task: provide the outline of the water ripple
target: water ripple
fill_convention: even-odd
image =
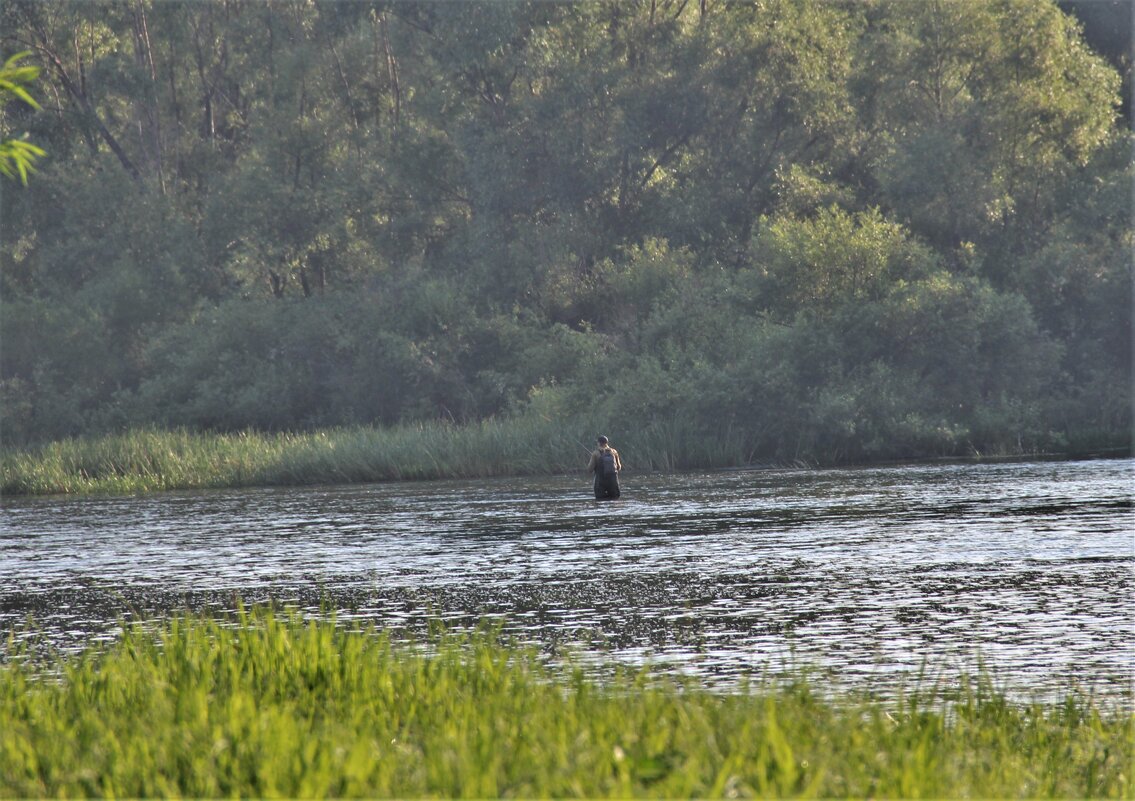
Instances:
[[[0,509],[0,627],[68,649],[115,633],[121,619],[183,609],[231,609],[236,599],[294,603],[312,611],[334,607],[342,618],[419,631],[430,618],[465,627],[488,615],[503,618],[506,633],[546,648],[568,645],[587,658],[651,663],[719,683],[791,664],[810,664],[851,685],[879,686],[931,667],[972,669],[980,659],[1027,692],[1040,693],[1075,682],[1103,693],[1129,693],[1134,663],[1132,460],[626,476],[624,499],[603,505],[590,500],[587,483],[574,477],[167,494],[134,498],[5,499]]]

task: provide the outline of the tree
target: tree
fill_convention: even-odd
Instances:
[[[836,207],[829,207],[804,220],[787,217],[766,218],[755,240],[752,252],[753,268],[742,275],[753,292],[753,305],[773,318],[788,322],[801,312],[825,317],[844,305],[878,301],[900,284],[925,277],[936,267],[936,259],[931,250],[915,239],[899,224],[885,219],[877,208],[852,215]]]
[[[1075,22],[1052,3],[1029,0],[933,0],[929,1],[885,0],[867,5],[868,29],[860,42],[857,103],[867,135],[865,155],[885,206],[936,246],[947,251],[972,242],[990,254],[985,267],[996,281],[1006,255],[1032,251],[1042,244],[1052,215],[1061,203],[1062,189],[1115,134],[1119,76],[1084,45]]]
[[[998,424],[1039,443],[1047,431],[1096,430],[1099,442],[1122,435],[1131,410],[1116,401],[1130,389],[1130,150],[1116,122],[1117,73],[1086,47],[1076,23],[1052,0],[756,0],[744,3],[629,0],[575,2],[255,0],[204,2],[141,0],[8,0],[0,5],[0,46],[27,55],[14,69],[39,68],[38,113],[12,93],[1,124],[51,153],[27,190],[6,195],[0,226],[0,377],[7,437],[43,438],[145,422],[277,428],[523,413],[569,416],[594,410],[668,434],[677,422],[736,452],[843,457],[961,449],[967,436],[998,440]]]

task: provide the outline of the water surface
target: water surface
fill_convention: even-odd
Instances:
[[[415,631],[434,618],[459,628],[496,615],[516,638],[544,646],[569,645],[587,657],[651,664],[726,686],[744,676],[800,664],[818,668],[838,684],[886,689],[930,668],[935,674],[971,670],[982,660],[1009,688],[1037,696],[1075,686],[1118,697],[1130,689],[1135,656],[1132,460],[828,469],[625,475],[621,501],[596,503],[584,477],[567,477],[202,492],[87,499],[5,499],[0,507],[0,628],[31,638],[25,619],[35,619],[35,636],[66,650],[115,633],[119,620],[165,614],[174,609],[232,609],[235,602],[277,601]]]

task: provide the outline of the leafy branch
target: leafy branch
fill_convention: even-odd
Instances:
[[[26,141],[26,134],[19,138],[6,138],[0,142],[0,174],[10,178],[18,177],[23,184],[27,184],[28,173],[34,171],[34,163],[37,158],[46,155],[46,151],[34,144]],[[41,106],[24,87],[34,81],[38,75],[40,68],[32,66],[22,66],[17,63],[29,54],[29,50],[14,55],[5,61],[0,71],[0,103],[6,102],[10,98],[15,98],[38,110]]]

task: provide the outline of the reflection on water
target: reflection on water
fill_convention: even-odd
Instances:
[[[32,615],[40,634],[66,649],[114,632],[119,619],[163,613],[176,608],[232,608],[235,598],[337,608],[339,617],[420,631],[428,617],[464,627],[485,616],[501,616],[509,633],[536,644],[569,644],[586,654],[654,664],[727,684],[741,675],[806,663],[849,685],[885,685],[922,668],[965,670],[982,658],[1006,684],[1037,694],[1075,682],[1107,695],[1129,688],[1134,663],[1132,460],[830,470],[787,470],[671,475],[625,475],[623,500],[597,504],[582,477],[187,493],[131,498],[5,500],[0,511],[0,627],[28,636],[22,622]]]

